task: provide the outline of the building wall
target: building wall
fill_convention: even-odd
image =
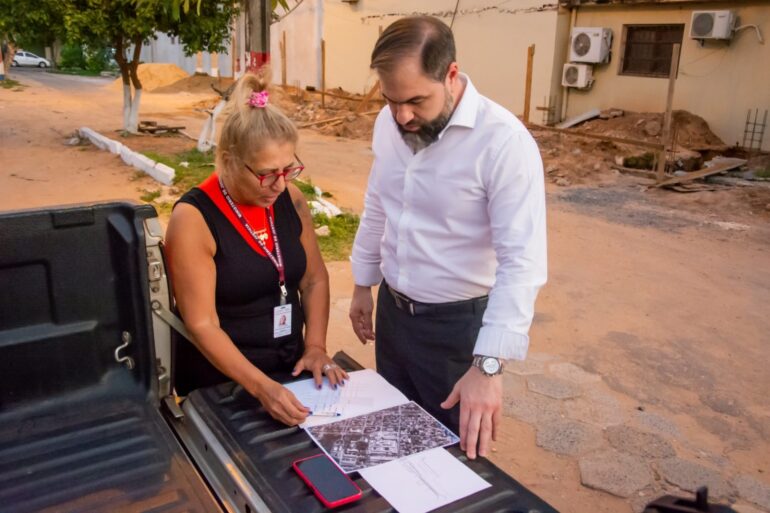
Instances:
[[[320,41],[322,37],[324,14],[324,5],[322,0],[304,0],[300,6],[279,22],[271,25],[271,58],[273,70],[273,79],[275,83],[280,83],[283,63],[280,51],[280,42],[284,31],[286,35],[286,53],[287,85],[299,85],[303,88],[308,85],[320,88],[321,76],[321,52]]]
[[[674,109],[684,109],[704,118],[714,132],[728,144],[742,143],[747,110],[758,108],[762,112],[770,107],[770,1],[726,2],[671,5],[581,7],[577,13],[576,26],[596,26],[609,27],[613,29],[612,59],[609,64],[594,66],[595,83],[589,91],[570,90],[566,115],[573,116],[594,108],[603,109],[613,107],[634,111],[661,112],[665,110],[669,79],[619,75],[623,24],[657,24],[680,23],[685,25],[680,58],[680,70],[676,81],[673,105]],[[695,10],[715,10],[733,9],[739,17],[738,24],[758,24],[766,41],[761,45],[753,29],[742,30],[729,42],[707,41],[702,48],[697,41],[689,38],[691,12]],[[764,137],[763,150],[770,150],[770,132]]]
[[[476,86],[481,92],[519,115],[523,112],[528,45],[535,44],[530,119],[539,122],[543,115],[535,108],[543,103],[544,99],[554,95],[557,103],[561,94],[560,84],[554,89],[553,70],[555,61],[563,62],[563,55],[567,47],[566,39],[557,32],[558,23],[564,24],[565,13],[559,14],[554,1],[520,0],[513,2],[491,2],[487,0],[464,0],[461,4],[453,25],[457,46],[460,69],[468,73]],[[419,5],[419,14],[433,14],[449,24],[457,0],[423,0],[418,3],[399,0],[360,0],[356,3],[346,3],[339,0],[326,0],[324,4],[324,21],[323,30],[327,53],[326,71],[327,87],[339,86],[351,92],[364,93],[374,84],[376,77],[369,69],[370,55],[380,30],[401,17],[415,12],[415,6]],[[534,9],[546,6],[540,13]],[[499,7],[482,10],[490,5]]]

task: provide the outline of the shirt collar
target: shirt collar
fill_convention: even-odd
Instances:
[[[460,78],[465,84],[465,89],[461,98],[447,125],[439,136],[440,139],[449,127],[453,126],[463,126],[469,128],[474,128],[479,107],[480,100],[480,96],[467,74],[460,73]]]

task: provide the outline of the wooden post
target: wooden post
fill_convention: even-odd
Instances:
[[[286,32],[282,30],[282,39],[280,43],[280,48],[281,64],[282,68],[281,73],[281,84],[285,89],[287,82],[287,69],[286,46]]]
[[[531,96],[531,87],[532,77],[533,61],[535,50],[535,44],[528,46],[527,57],[527,63],[526,78],[525,93],[524,108],[523,119],[525,123],[529,123],[529,119]]]
[[[367,105],[370,100],[372,100],[379,90],[380,86],[379,80],[377,80],[370,90],[363,98],[358,106],[355,110],[356,114],[363,112]]]
[[[321,39],[321,67],[322,65],[321,74],[321,104],[322,108],[325,108],[325,102],[326,80],[326,53],[325,40]]]
[[[678,70],[680,51],[681,44],[674,44],[672,50],[672,55],[669,79],[666,109],[664,119],[662,138],[663,149],[658,159],[656,178],[658,182],[662,182],[665,178],[665,171],[667,151],[671,148],[671,139],[672,109],[675,84]]]

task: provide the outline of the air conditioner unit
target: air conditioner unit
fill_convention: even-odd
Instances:
[[[574,62],[605,63],[609,61],[610,52],[612,41],[612,30],[608,28],[596,27],[574,27],[571,32],[570,53],[570,61]]]
[[[717,11],[693,11],[691,19],[690,36],[693,39],[718,39],[727,40],[732,39],[736,21],[735,12],[728,10],[719,10]]]
[[[592,66],[588,64],[582,64],[568,63],[563,66],[562,85],[566,87],[571,87],[583,89],[589,87],[593,84],[592,71]]]

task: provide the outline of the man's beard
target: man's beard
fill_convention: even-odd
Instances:
[[[438,139],[439,135],[449,122],[453,112],[454,101],[451,94],[446,90],[444,108],[440,114],[432,120],[421,125],[417,131],[410,131],[406,130],[399,124],[397,124],[399,130],[404,141],[414,154],[427,147]]]

